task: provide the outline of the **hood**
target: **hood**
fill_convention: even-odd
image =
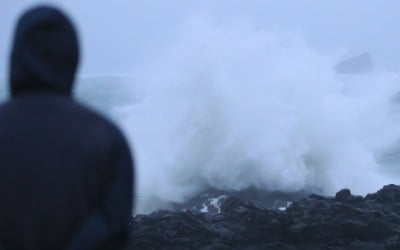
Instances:
[[[46,6],[40,6],[29,10],[22,15],[17,24],[14,39],[11,55],[10,70],[10,87],[12,96],[32,92],[52,92],[70,95],[78,64],[79,58],[79,48],[77,34],[70,20],[59,10],[55,8]]]

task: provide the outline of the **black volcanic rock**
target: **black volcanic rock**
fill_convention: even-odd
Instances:
[[[182,204],[175,204],[172,206],[174,211],[189,211],[196,212],[219,213],[222,205],[226,206],[228,202],[227,198],[239,198],[242,200],[248,201],[268,209],[275,210],[284,209],[293,202],[306,197],[310,194],[303,191],[291,192],[273,191],[269,191],[253,188],[249,188],[238,191],[230,191],[214,189],[210,189],[190,199]]]
[[[377,192],[364,197],[352,195],[349,189],[340,190],[335,197],[326,197],[318,195],[311,195],[295,202],[285,209],[271,209],[269,205],[264,204],[260,201],[227,195],[219,201],[218,212],[212,212],[202,213],[194,210],[176,211],[162,211],[153,213],[149,215],[137,215],[132,220],[131,242],[126,250],[135,249],[400,249],[400,186],[388,185]]]
[[[352,197],[351,192],[349,189],[344,189],[340,190],[340,191],[336,193],[335,198],[335,199],[339,201],[343,201],[347,200]]]

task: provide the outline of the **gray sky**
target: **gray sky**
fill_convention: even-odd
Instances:
[[[267,29],[272,27],[276,28],[301,30],[315,47],[326,50],[344,48],[357,52],[370,51],[378,64],[396,70],[400,69],[400,1],[396,0],[280,0],[170,0],[115,0],[111,1],[99,0],[52,0],[45,2],[55,3],[62,6],[73,18],[79,29],[84,54],[81,66],[81,73],[106,75],[113,74],[128,74],[147,60],[161,52],[166,43],[173,41],[175,32],[194,15],[201,15],[208,16],[217,22],[228,24],[239,19],[251,20],[257,27]],[[19,14],[28,7],[44,1],[28,0],[2,0],[0,8],[0,76],[6,76],[9,51],[14,24]]]

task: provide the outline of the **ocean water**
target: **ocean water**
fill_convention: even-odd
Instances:
[[[335,67],[347,54],[341,47],[331,51],[321,51],[308,43],[307,38],[296,32],[283,32],[236,24],[220,26],[197,20],[188,24],[174,39],[159,56],[148,61],[138,70],[129,75],[119,76],[80,76],[77,82],[76,96],[81,101],[101,112],[119,124],[127,136],[132,146],[137,168],[137,213],[150,212],[164,207],[170,202],[181,202],[210,187],[228,190],[239,190],[251,187],[269,190],[296,191],[305,190],[326,194],[332,194],[342,188],[350,188],[354,193],[363,194],[374,191],[387,183],[398,183],[400,179],[400,115],[399,103],[400,83],[400,73],[377,68],[363,74],[343,75],[336,73]]]

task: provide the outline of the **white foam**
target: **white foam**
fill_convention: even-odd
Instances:
[[[202,209],[201,207],[200,212],[204,213],[208,213],[208,209],[207,205],[203,204]]]
[[[217,209],[218,213],[221,213],[221,209],[220,205],[221,205],[220,203],[221,199],[227,198],[226,197],[226,195],[222,195],[216,198],[213,198],[209,200],[211,206],[212,206]]]
[[[278,208],[278,210],[282,211],[286,211],[288,207],[289,208],[291,206],[292,202],[286,202],[286,205]]]

